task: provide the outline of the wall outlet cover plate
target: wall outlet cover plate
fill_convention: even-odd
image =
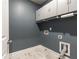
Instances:
[[[62,35],[58,35],[58,39],[62,39],[64,37]]]

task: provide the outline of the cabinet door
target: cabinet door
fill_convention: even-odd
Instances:
[[[45,11],[47,10],[46,5],[42,7],[40,13],[40,19],[46,19],[47,12]]]
[[[48,17],[51,17],[56,16],[57,10],[57,0],[54,0],[50,2],[48,6],[49,10],[48,8],[48,13],[49,13]]]
[[[36,12],[36,20],[39,21],[43,19],[46,19],[47,18],[47,14],[48,8],[47,10],[47,5],[44,6],[38,10]]]
[[[77,0],[69,0],[69,12],[76,11],[77,9]]]
[[[40,10],[37,10],[36,13],[36,21],[39,21],[40,19]]]
[[[54,0],[50,2],[41,8],[36,12],[36,19],[39,20],[45,19],[48,18],[55,16],[56,16],[57,8],[57,0]]]
[[[49,17],[49,12],[48,11],[49,7],[48,6],[50,5],[46,4],[42,9],[42,13],[43,19],[45,19]]]
[[[68,2],[69,4],[68,0],[58,0],[58,6],[57,11],[57,15],[59,15],[63,14],[68,13]]]
[[[36,21],[40,21],[42,18],[42,9],[40,7],[40,9],[36,11]]]
[[[57,0],[54,0],[50,2],[41,8],[41,19],[44,19],[49,18],[55,16],[56,16],[56,12],[57,4]]]
[[[36,11],[36,21],[41,21],[39,20],[45,19],[45,15],[46,15],[45,11],[45,7],[44,7],[40,8],[40,9]]]

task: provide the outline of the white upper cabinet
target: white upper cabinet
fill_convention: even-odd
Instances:
[[[77,9],[77,0],[58,0],[58,4],[57,11],[57,15],[59,15],[64,14],[70,12],[78,10]]]
[[[62,15],[60,14],[68,13],[68,0],[58,0],[58,4],[57,11],[57,15]]]
[[[41,8],[37,11],[36,12],[36,20],[39,21],[43,19],[43,14],[44,16],[43,11],[43,7]]]
[[[46,5],[42,7],[41,10],[41,19],[45,19],[47,14],[47,5]]]
[[[57,15],[59,15],[64,14],[70,12],[78,10],[77,9],[77,0],[58,0],[58,4],[57,11]]]
[[[51,17],[56,16],[56,12],[57,4],[57,0],[54,0],[50,2],[38,10],[36,12],[36,19],[37,21]]]
[[[47,9],[46,14],[46,18],[49,18],[57,15],[56,14],[57,10],[56,12],[57,6],[57,0],[54,0],[52,1],[51,2],[47,4],[47,6],[46,11]]]
[[[36,20],[39,21],[40,19],[40,8],[37,12],[36,10]]]
[[[53,0],[38,10],[36,12],[36,19],[37,21],[45,19],[59,15],[60,15],[74,11],[77,11],[77,0]]]
[[[45,6],[36,11],[36,20],[39,21],[43,19],[44,19],[46,14],[45,13]]]
[[[77,11],[77,0],[69,0],[69,12],[76,11]]]

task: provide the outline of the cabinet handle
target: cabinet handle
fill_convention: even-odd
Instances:
[[[48,11],[49,12],[52,10],[49,8]]]
[[[68,5],[71,4],[71,0],[67,0],[67,3]]]
[[[69,4],[69,0],[67,0],[67,4]]]
[[[69,0],[69,4],[71,4],[71,0]]]

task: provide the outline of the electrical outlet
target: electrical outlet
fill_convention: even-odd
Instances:
[[[49,30],[52,31],[52,27],[50,27]]]
[[[58,35],[58,39],[62,39],[63,38],[62,35]]]

